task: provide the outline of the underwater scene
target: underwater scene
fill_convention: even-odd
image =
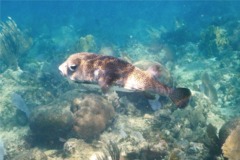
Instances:
[[[0,7],[0,160],[240,160],[240,8],[240,1],[60,1],[14,1],[0,0]]]

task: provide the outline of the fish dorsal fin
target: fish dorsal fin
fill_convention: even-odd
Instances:
[[[123,60],[129,63],[133,63],[132,57],[131,59],[129,55],[126,54],[128,53],[123,53],[125,52],[121,53],[121,55],[120,55],[122,60]]]
[[[152,76],[152,77],[157,79],[158,78],[160,77],[161,73],[161,65],[156,64],[152,65],[145,71]]]

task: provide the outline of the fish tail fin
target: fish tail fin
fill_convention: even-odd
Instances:
[[[191,95],[191,91],[187,88],[175,88],[171,90],[169,94],[169,97],[178,108],[183,108],[187,106],[189,102]]]

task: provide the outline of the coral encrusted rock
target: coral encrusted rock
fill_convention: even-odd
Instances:
[[[89,95],[85,95],[82,97],[74,99],[72,106],[72,110],[74,113],[74,123],[73,132],[76,137],[81,138],[88,140],[97,136],[105,129],[112,120],[114,115],[114,109],[112,105],[105,99],[101,96],[96,95],[92,94],[87,94]]]
[[[32,150],[28,150],[20,153],[15,157],[14,156],[14,160],[46,160],[48,159],[45,153],[37,149],[30,149]]]

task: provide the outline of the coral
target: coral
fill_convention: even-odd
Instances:
[[[210,159],[219,154],[220,147],[216,132],[216,128],[211,125],[207,126],[209,122],[208,114],[209,114],[211,110],[212,104],[207,97],[202,94],[198,94],[193,91],[193,97],[191,105],[193,107],[188,107],[183,110],[172,110],[174,111],[163,109],[155,112],[154,117],[153,127],[160,131],[163,138],[170,144],[174,144],[174,148],[178,148],[184,151],[185,155],[178,156],[178,153],[182,153],[181,151],[177,150],[168,155],[172,159],[205,159],[209,158]],[[172,150],[172,146],[170,145],[169,149]],[[214,125],[216,123],[211,123]]]
[[[145,147],[141,148],[140,155],[141,155],[141,159],[153,159],[160,160],[165,158],[167,154],[167,152],[169,148],[168,144],[167,142],[163,140],[159,140],[158,142],[148,143],[148,147]]]
[[[63,148],[63,152],[64,160],[67,156],[67,159],[72,159],[85,160],[90,158],[90,157],[93,153],[94,152],[93,147],[82,140],[81,139],[69,138],[64,144]]]
[[[184,152],[178,148],[174,148],[171,152],[169,156],[169,160],[178,160],[185,159],[185,155],[186,156]]]
[[[110,159],[107,157],[111,157],[111,160],[120,160],[121,154],[121,148],[120,150],[117,144],[117,143],[110,141],[109,142],[105,142],[104,145],[105,145],[104,148],[103,153],[101,154],[96,155],[97,159],[95,160],[106,160]]]
[[[85,37],[81,37],[78,41],[75,47],[76,50],[79,51],[83,52],[83,51],[87,52],[92,51],[96,51],[97,47],[94,36],[92,35],[86,35]]]
[[[240,125],[238,125],[235,129],[231,131],[230,135],[228,136],[225,142],[222,147],[222,149],[224,157],[228,158],[230,160],[239,160],[240,154]]]
[[[14,160],[47,160],[48,158],[45,153],[44,154],[41,150],[37,149],[33,149],[29,150],[19,153],[17,156],[12,159]]]
[[[18,67],[18,58],[24,54],[32,45],[32,39],[29,37],[17,27],[17,25],[9,16],[8,19],[5,23],[1,22],[0,26],[1,30],[0,37],[0,49],[1,51],[0,56],[9,68],[10,67],[11,67],[15,69]]]
[[[115,56],[114,55],[116,51],[114,50],[114,46],[110,47],[101,47],[100,52],[99,50],[99,54],[111,56]]]
[[[224,29],[217,26],[214,28],[214,33],[216,37],[215,41],[218,48],[219,50],[222,46],[223,47],[229,44],[229,41],[227,37],[227,31]]]
[[[88,94],[90,95],[86,95],[79,99],[78,98],[73,101],[72,110],[74,113],[74,122],[73,131],[76,136],[88,140],[97,136],[106,128],[111,121],[114,115],[114,109],[112,105],[105,99],[102,97],[95,94]]]
[[[207,151],[204,145],[205,144],[193,142],[190,142],[189,145],[189,147],[187,151],[190,156],[188,157],[194,156],[198,156],[197,160],[198,159],[202,159],[203,158],[199,158],[204,156],[201,156],[207,154],[206,150]],[[193,157],[192,159],[194,159]]]
[[[117,143],[119,148],[121,148],[121,154],[120,158],[127,159],[127,160],[134,159],[161,159],[165,158],[169,148],[169,144],[163,139],[158,135],[161,133],[154,133],[151,131],[151,127],[150,123],[151,119],[146,119],[141,116],[137,117],[135,113],[129,113],[130,115],[128,116],[119,114],[115,120],[114,128],[113,126],[111,132],[104,132],[101,136],[100,140],[105,142],[106,141],[113,141]],[[150,138],[151,136],[155,138],[154,139]],[[125,106],[127,109],[129,108]]]
[[[211,26],[202,32],[201,36],[201,40],[199,44],[199,48],[201,52],[202,51],[205,56],[209,57],[213,56],[217,56],[222,50],[227,48],[228,46],[229,48],[229,39],[228,39],[226,30],[217,26]]]
[[[227,138],[230,134],[233,129],[240,125],[240,118],[238,117],[233,119],[232,119],[228,121],[223,125],[219,131],[219,135],[220,145],[224,145],[223,144]]]

